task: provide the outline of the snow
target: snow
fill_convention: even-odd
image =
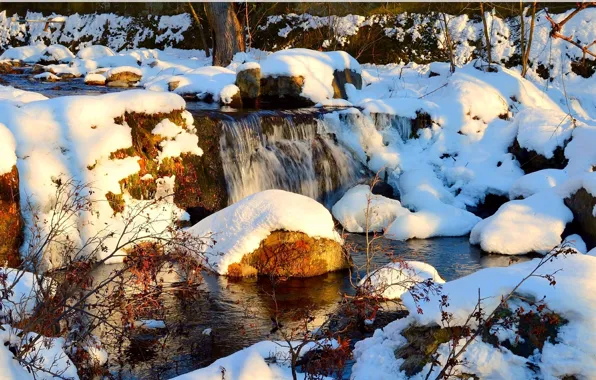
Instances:
[[[263,380],[292,380],[291,370],[288,364],[287,358],[289,357],[289,347],[287,342],[278,341],[263,341],[255,344],[226,357],[217,360],[208,366],[174,378],[171,380],[221,380],[222,376],[222,368],[225,373],[225,379],[244,380],[256,379]],[[317,343],[312,342],[305,345],[300,354],[303,355],[310,350],[317,347]],[[292,347],[298,346],[302,342],[291,342]],[[321,380],[329,380],[332,378],[322,376]],[[328,344],[334,346],[330,343],[323,342],[319,344]]]
[[[48,98],[38,93],[23,90],[19,89],[9,86],[4,86],[0,85],[0,101],[7,101],[12,102],[16,105],[22,105],[22,104],[40,100],[44,100]]]
[[[593,339],[593,326],[596,317],[594,284],[592,280],[596,272],[596,258],[586,255],[575,254],[567,256],[560,256],[545,264],[536,274],[541,275],[555,273],[556,285],[551,287],[548,280],[537,276],[529,278],[517,290],[517,294],[544,300],[549,308],[570,322],[560,328],[555,342],[546,341],[541,354],[525,358],[517,356],[504,347],[495,347],[477,339],[468,347],[463,358],[467,364],[465,368],[457,365],[455,373],[465,372],[483,378],[556,378],[571,374],[589,379],[596,366],[596,345]],[[487,268],[462,278],[443,284],[441,294],[430,294],[430,301],[418,304],[423,313],[417,313],[417,305],[408,292],[401,296],[411,315],[391,323],[383,329],[376,330],[373,337],[356,343],[354,355],[356,361],[351,378],[402,379],[408,378],[399,369],[403,359],[396,359],[394,352],[407,341],[400,333],[410,325],[441,324],[442,315],[439,306],[441,295],[448,295],[449,305],[445,310],[453,314],[451,325],[462,325],[477,303],[479,288],[484,310],[490,313],[500,302],[502,297],[509,292],[537,266],[538,258],[531,261],[501,268]],[[450,342],[440,346],[438,351],[442,356],[439,360],[444,363]],[[423,379],[431,368],[429,363],[424,369],[412,378]],[[532,363],[538,372],[531,372],[526,363]],[[438,366],[431,377],[435,377],[442,366]],[[472,318],[472,328],[475,322]]]
[[[35,75],[34,78],[36,79],[49,81],[50,80],[55,81],[59,81],[60,79],[59,77],[49,72],[46,72]]]
[[[571,136],[574,124],[569,116],[557,110],[537,109],[528,108],[522,111],[516,116],[514,124],[519,128],[517,139],[521,147],[534,151],[548,158],[552,158],[556,148],[563,145]]]
[[[109,78],[114,75],[122,73],[131,73],[140,76],[142,76],[142,72],[138,67],[126,66],[121,66],[119,67],[111,68],[106,72],[105,77]]]
[[[365,232],[367,224],[369,232],[383,232],[398,216],[411,213],[406,208],[402,207],[399,201],[372,194],[368,185],[359,185],[349,190],[333,207],[332,212],[333,216],[337,219],[348,232],[362,233]],[[368,224],[367,221],[367,212],[368,214]],[[370,199],[370,205],[368,204]]]
[[[105,46],[101,45],[92,45],[79,50],[76,56],[80,59],[85,60],[96,60],[101,58],[106,57],[114,56],[115,54],[111,49]]]
[[[567,223],[571,222],[573,218],[571,211],[565,206],[562,198],[553,191],[544,191],[522,200],[516,200],[504,203],[494,215],[482,221],[475,226],[470,235],[470,243],[479,245],[485,252],[512,255],[524,254],[534,252],[545,254],[561,242],[561,236]]]
[[[440,284],[445,282],[434,267],[426,263],[418,261],[391,262],[375,270],[359,282],[359,287],[364,287],[366,292],[377,294],[386,299],[398,299],[405,293],[416,287],[417,285],[430,279],[435,283]]]
[[[525,198],[563,183],[567,180],[568,176],[566,170],[552,169],[544,169],[542,170],[525,175],[514,182],[509,192],[509,198],[512,200],[519,198]]]
[[[222,103],[225,104],[230,104],[235,96],[239,96],[240,94],[240,89],[234,84],[231,84],[224,86],[221,91],[219,97]]]
[[[39,56],[47,47],[42,43],[37,44],[33,44],[28,46],[23,46],[11,48],[7,49],[1,56],[0,54],[0,60],[4,60],[6,59],[10,60],[29,61],[37,61]]]
[[[50,45],[40,54],[40,59],[47,61],[56,61],[60,63],[69,63],[74,59],[75,55],[66,47],[62,45]]]
[[[219,274],[226,274],[230,264],[240,262],[243,256],[256,250],[261,242],[273,231],[282,230],[300,232],[304,233],[314,238],[324,238],[333,240],[341,243],[342,239],[335,230],[331,214],[318,202],[305,196],[280,190],[266,190],[249,196],[207,217],[188,229],[188,232],[197,237],[210,237],[216,242],[206,250],[206,255],[209,262]]]
[[[323,103],[328,99],[332,99],[334,93],[332,85],[334,71],[339,70],[350,70],[360,73],[361,69],[359,63],[352,57],[348,54],[342,51],[328,52],[321,52],[305,49],[289,49],[272,53],[264,60],[260,62],[261,70],[261,77],[296,76],[300,76],[304,77],[304,84],[301,95],[311,100],[315,103]]]
[[[575,249],[576,251],[580,253],[585,254],[588,252],[586,244],[579,234],[573,234],[566,237],[563,242],[562,245]]]
[[[106,82],[106,78],[104,75],[100,74],[96,74],[92,73],[94,74],[87,74],[84,79],[84,82],[87,83],[91,83],[91,82],[103,84]]]
[[[0,123],[0,176],[10,172],[16,164],[17,158],[15,153],[16,149],[16,143],[14,137],[8,128],[4,125]]]
[[[134,324],[135,328],[154,329],[165,329],[166,325],[164,321],[160,320],[139,320],[134,322]]]

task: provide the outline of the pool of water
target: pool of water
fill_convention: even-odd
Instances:
[[[255,279],[233,280],[212,275],[205,275],[204,282],[193,301],[183,300],[171,292],[164,298],[167,306],[169,332],[150,332],[138,334],[132,344],[122,348],[122,352],[111,352],[112,357],[120,358],[121,362],[110,368],[116,377],[128,379],[149,379],[168,378],[203,367],[220,358],[263,340],[277,338],[269,333],[271,328],[270,318],[275,312],[272,281],[266,277]],[[374,260],[375,265],[383,265],[395,257],[426,262],[434,266],[445,280],[452,280],[467,275],[485,267],[510,265],[510,257],[483,254],[479,249],[469,244],[467,237],[408,240],[404,242],[383,239],[376,240],[378,253]],[[291,279],[275,285],[275,296],[280,313],[287,316],[287,325],[298,322],[291,319],[295,313],[309,309],[315,318],[315,325],[335,309],[343,294],[353,294],[348,270],[306,279]],[[356,267],[364,264],[366,240],[363,235],[350,234],[345,241],[353,250],[352,256]],[[212,329],[212,335],[203,335],[204,329]],[[517,257],[516,261],[530,259]]]

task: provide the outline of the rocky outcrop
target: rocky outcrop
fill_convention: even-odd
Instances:
[[[596,218],[593,213],[594,208],[596,205],[596,197],[589,193],[586,189],[582,187],[564,200],[565,205],[572,211],[574,219],[573,222],[573,229],[578,231],[586,243],[588,249],[596,248]]]
[[[323,238],[315,239],[301,232],[275,231],[262,241],[258,249],[251,253],[244,256],[240,263],[235,263],[228,266],[228,275],[232,277],[242,277],[260,275],[271,275],[279,277],[311,277],[334,271],[348,268],[350,263],[340,244],[335,241]]]
[[[22,222],[20,214],[19,193],[19,178],[16,166],[14,166],[10,172],[0,176],[0,263],[8,262],[8,267],[14,267],[18,266],[20,259],[19,250],[22,240]]]
[[[514,155],[519,162],[522,170],[527,174],[535,172],[544,169],[563,169],[567,166],[568,160],[564,154],[565,145],[570,141],[565,141],[562,145],[556,148],[552,158],[548,158],[532,150],[521,147],[519,143],[516,139],[508,150],[508,152]]]

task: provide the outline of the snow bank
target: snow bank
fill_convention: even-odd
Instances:
[[[359,286],[366,288],[365,292],[377,293],[386,299],[397,299],[417,285],[430,279],[435,283],[441,284],[445,282],[434,267],[426,263],[417,261],[408,261],[402,262],[398,261],[389,263],[376,270],[369,276],[364,278],[359,282]]]
[[[75,58],[74,54],[66,47],[62,45],[50,45],[42,52],[39,58],[42,60],[49,62],[69,63]]]
[[[222,369],[225,369],[225,379],[242,380],[256,379],[263,380],[292,380],[292,375],[291,370],[285,359],[289,356],[289,347],[287,342],[262,341],[226,357],[217,360],[208,366],[174,378],[171,380],[221,380],[222,376]],[[307,343],[301,351],[301,356],[316,347],[316,343]],[[300,342],[290,342],[293,347],[299,346]],[[324,377],[320,380],[331,380],[331,378]]]
[[[240,262],[243,256],[252,252],[258,248],[261,241],[265,239],[272,231],[281,230],[302,232],[314,238],[325,238],[341,242],[343,241],[334,229],[334,225],[331,215],[324,206],[312,199],[301,195],[279,190],[266,190],[247,197],[232,205],[209,216],[190,228],[188,232],[198,237],[212,237],[215,242],[212,247],[207,248],[206,255],[210,263],[219,274],[226,274],[229,265]]]
[[[552,191],[544,191],[524,199],[507,202],[492,216],[482,221],[475,226],[470,235],[470,243],[479,245],[485,252],[513,255],[535,252],[545,254],[561,242],[561,235],[567,223],[571,222],[573,218],[571,211],[565,206],[562,198]]]
[[[328,99],[332,99],[334,95],[333,85],[333,73],[337,70],[352,70],[360,74],[361,70],[359,63],[347,53],[342,51],[328,52],[322,52],[306,49],[289,49],[275,52],[271,54],[264,60],[260,62],[261,70],[261,77],[296,76],[300,76],[304,77],[304,85],[301,95],[311,100],[315,103],[323,103]]]
[[[41,100],[48,99],[44,95],[34,92],[19,89],[9,86],[4,86],[0,85],[0,101],[9,101],[21,105],[25,103]]]
[[[560,328],[555,342],[547,341],[540,355],[534,355],[527,358],[517,356],[503,346],[496,347],[478,340],[473,342],[462,357],[467,364],[465,368],[457,367],[457,373],[464,372],[484,378],[559,378],[571,374],[581,377],[589,378],[596,367],[596,347],[593,326],[596,321],[596,290],[592,280],[596,274],[596,258],[586,255],[575,254],[565,257],[560,256],[540,269],[536,275],[555,273],[556,285],[552,287],[547,279],[532,276],[517,289],[517,293],[537,299],[544,299],[549,309],[570,321]],[[509,292],[537,266],[538,259],[501,268],[487,268],[462,278],[442,284],[442,294],[430,294],[430,301],[416,304],[408,292],[401,297],[411,316],[391,323],[382,330],[375,331],[373,337],[356,343],[354,354],[355,362],[352,376],[356,378],[401,379],[409,378],[399,368],[404,359],[395,359],[395,350],[406,344],[406,339],[401,335],[402,331],[411,325],[441,324],[440,299],[442,295],[448,295],[449,305],[445,310],[453,314],[451,325],[461,325],[476,306],[479,288],[483,303],[483,309],[490,313],[500,303],[501,297]],[[444,362],[450,343],[446,343],[438,348]],[[421,372],[412,378],[423,379],[431,368],[429,363]],[[442,366],[437,366],[431,377],[435,377]],[[528,363],[532,364],[535,372],[528,370]],[[418,314],[417,304],[423,310]]]
[[[113,50],[105,46],[101,45],[93,45],[84,48],[78,51],[76,57],[83,60],[96,60],[101,58],[106,57],[114,56],[115,54]]]
[[[406,208],[402,207],[399,201],[372,194],[368,185],[358,185],[351,189],[333,206],[332,211],[333,215],[342,225],[349,232],[354,232],[359,233],[366,232],[367,220],[367,207],[368,209],[368,227],[369,232],[383,232],[395,218],[401,215],[411,213]],[[370,206],[368,203],[370,199]]]

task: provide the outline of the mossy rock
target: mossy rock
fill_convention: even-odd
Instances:
[[[14,166],[11,171],[0,176],[0,263],[5,264],[7,261],[9,267],[17,267],[20,262],[19,248],[23,240],[23,225],[20,213],[19,194],[19,177],[17,168]]]
[[[248,103],[255,103],[260,93],[260,85],[261,73],[260,68],[250,68],[238,72],[236,78],[236,84],[240,90],[240,95],[243,102]]]
[[[323,238],[315,239],[301,232],[279,231],[274,231],[265,239],[261,242],[259,248],[243,257],[240,263],[228,265],[228,275],[232,277],[242,277],[256,275],[269,275],[279,277],[311,277],[338,270],[349,268],[350,263],[340,244],[333,240]]]
[[[179,157],[173,158],[165,158],[160,164],[157,160],[160,150],[161,136],[155,135],[151,132],[159,122],[166,118],[178,125],[185,126],[185,121],[182,115],[183,110],[176,110],[169,113],[146,114],[138,113],[127,113],[122,117],[115,119],[116,123],[121,124],[125,122],[131,129],[133,143],[132,147],[113,152],[110,158],[140,157],[139,164],[141,168],[139,172],[120,181],[121,189],[127,192],[135,199],[153,199],[157,190],[156,179],[175,175],[174,202],[178,207],[187,211],[191,217],[191,223],[195,223],[214,212],[219,210],[227,205],[227,191],[219,151],[219,138],[220,130],[218,122],[207,117],[195,117],[195,127],[199,140],[199,145],[204,152],[202,156],[190,154],[183,154]],[[123,202],[121,198],[113,194],[107,194],[108,199],[115,213],[121,212],[123,208]],[[151,175],[152,179],[145,179],[147,174]]]
[[[565,146],[570,140],[565,141],[561,146],[558,146],[555,150],[552,158],[547,158],[533,150],[529,150],[520,146],[519,142],[515,139],[512,145],[508,148],[509,153],[513,154],[519,162],[521,167],[525,174],[533,173],[534,172],[545,169],[563,169],[568,165],[568,160],[564,154]]]

